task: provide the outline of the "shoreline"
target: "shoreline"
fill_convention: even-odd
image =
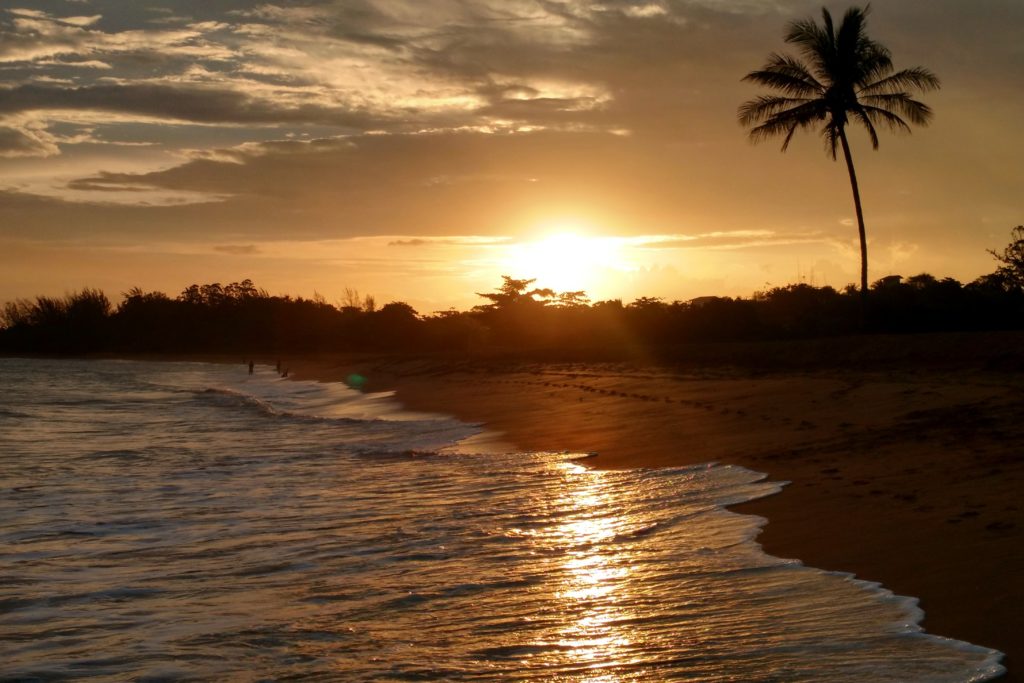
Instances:
[[[1001,651],[1007,672],[999,681],[1024,683],[1024,636],[1016,627],[1024,610],[1024,503],[1018,502],[1024,487],[1024,364],[1024,333],[980,333],[725,345],[693,350],[685,364],[664,365],[645,358],[626,362],[528,360],[513,356],[481,357],[393,354],[297,354],[280,357],[294,379],[342,383],[358,372],[363,392],[389,391],[408,410],[449,415],[485,428],[481,435],[463,443],[463,451],[562,451],[597,454],[581,462],[602,469],[677,466],[717,461],[766,473],[769,480],[789,482],[781,493],[729,508],[768,519],[757,539],[767,553],[877,583],[896,594],[917,598],[925,616],[920,626],[929,633]],[[104,355],[100,357],[241,364],[243,353]],[[277,357],[262,353],[243,356],[273,367]]]
[[[919,600],[926,632],[1002,651],[1007,672],[999,681],[1022,681],[1018,662],[1024,662],[1024,638],[1015,627],[1024,611],[1024,504],[1017,503],[1024,481],[1024,376],[983,368],[913,368],[907,371],[822,369],[757,373],[724,367],[680,369],[648,364],[567,363],[337,355],[289,358],[291,378],[334,382],[358,372],[365,380],[364,391],[394,391],[396,400],[410,410],[447,414],[486,428],[465,450],[551,450],[599,454],[583,462],[602,469],[688,465],[711,461],[740,465],[767,474],[771,481],[790,481],[780,494],[730,507],[769,519],[758,538],[766,553],[830,571],[846,572]]]

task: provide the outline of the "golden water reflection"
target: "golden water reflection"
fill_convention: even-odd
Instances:
[[[618,676],[603,669],[627,663],[633,643],[632,635],[627,625],[637,616],[626,606],[632,603],[630,579],[633,572],[632,559],[625,551],[608,546],[615,537],[628,530],[630,521],[618,503],[607,473],[586,468],[574,463],[563,463],[563,494],[557,506],[571,510],[565,522],[553,529],[551,540],[567,550],[569,557],[561,562],[562,584],[555,594],[559,609],[566,618],[557,642],[568,660],[566,664],[586,667],[591,662],[596,669],[582,680],[611,683],[620,680]]]

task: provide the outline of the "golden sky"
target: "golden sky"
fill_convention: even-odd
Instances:
[[[759,92],[739,79],[779,50],[787,22],[820,13],[820,3],[785,0],[310,0],[269,3],[228,0],[9,0],[0,11],[0,300],[100,286],[114,299],[133,286],[176,294],[189,284],[250,279],[274,293],[321,294],[334,303],[347,287],[374,295],[378,301],[405,300],[422,312],[473,305],[507,273],[561,290],[586,289],[593,299],[750,294],[758,289],[800,281],[841,287],[858,279],[857,236],[846,168],[828,158],[815,134],[800,135],[783,155],[775,142],[752,146],[736,120],[736,107]],[[1018,0],[877,0],[869,18],[869,33],[892,49],[896,68],[927,66],[943,80],[942,90],[922,96],[935,110],[935,122],[909,136],[886,135],[875,152],[860,130],[852,134],[869,238],[871,277],[924,272],[968,281],[995,268],[987,249],[1005,246],[1012,227],[1024,222],[1024,4]]]

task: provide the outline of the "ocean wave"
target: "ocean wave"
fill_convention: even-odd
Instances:
[[[3,409],[38,415],[59,401],[67,383],[84,392],[105,392],[106,403],[66,402],[59,425],[28,423],[17,454],[0,453],[7,495],[0,497],[0,602],[0,679],[102,677],[111,680],[179,679],[452,680],[663,681],[920,681],[960,683],[985,680],[1002,672],[998,652],[924,633],[918,603],[869,582],[769,556],[755,542],[765,519],[729,512],[725,504],[773,494],[781,486],[757,472],[723,465],[613,472],[587,469],[565,453],[439,454],[444,444],[475,428],[444,417],[400,414],[390,397],[367,398],[342,387],[280,380],[261,370],[250,379],[235,366],[47,363],[36,375],[25,370],[15,404],[8,395]]]

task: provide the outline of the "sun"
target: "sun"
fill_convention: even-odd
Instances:
[[[589,296],[614,273],[628,269],[622,254],[622,240],[612,237],[595,237],[569,231],[559,231],[536,239],[509,245],[506,262],[502,264],[511,276],[518,278],[532,278],[536,280],[535,286],[549,288],[559,292],[586,290]]]

